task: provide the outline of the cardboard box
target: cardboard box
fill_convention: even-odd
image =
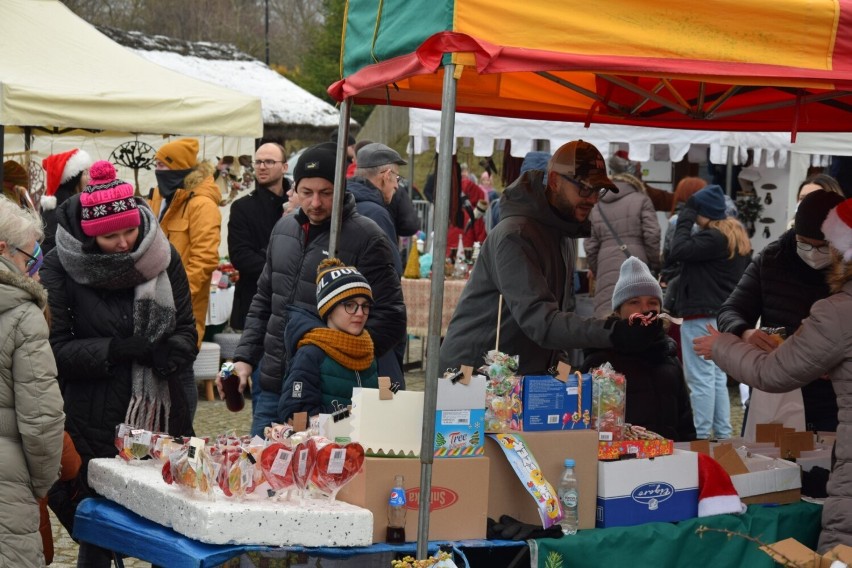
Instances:
[[[798,502],[801,497],[801,469],[797,464],[781,459],[752,454],[748,456],[739,454],[748,471],[740,474],[731,475],[731,479],[742,501],[747,504],[764,503],[775,503],[780,504]]]
[[[807,547],[793,538],[789,538],[769,545],[764,546],[760,549],[780,564],[786,565],[791,562],[796,566],[803,568],[830,568],[833,562],[839,561],[847,565],[852,565],[852,547],[841,544],[837,545],[830,551],[821,555]]]
[[[486,377],[479,375],[473,375],[468,384],[442,379],[438,380],[436,409],[434,456],[444,458],[456,458],[480,455],[484,454],[485,422],[485,405]]]
[[[429,527],[429,540],[447,540],[482,539],[486,538],[489,486],[488,479],[489,459],[485,457],[473,457],[468,459],[450,460],[434,460],[432,468],[431,493],[431,509]],[[366,457],[363,471],[339,491],[336,499],[369,509],[373,514],[373,542],[385,542],[386,538],[388,500],[395,475],[400,474],[404,476],[408,511],[406,517],[406,541],[415,541],[417,537],[421,463],[419,459],[403,458]]]
[[[583,380],[578,382],[576,374],[569,374],[564,382],[551,375],[531,375],[523,377],[521,389],[521,415],[518,421],[523,431],[580,430],[589,428],[591,417],[592,386],[590,375],[584,375]]]
[[[597,432],[592,430],[562,431],[513,433],[521,436],[536,460],[544,478],[556,488],[562,475],[565,458],[574,458],[576,465],[575,470],[579,484],[579,529],[595,528],[595,497],[597,493]],[[486,437],[486,454],[489,458],[489,483],[488,516],[496,520],[505,514],[526,523],[541,524],[541,520],[534,500],[515,473],[495,439]]]
[[[679,521],[697,516],[698,496],[698,462],[696,453],[676,450],[674,454],[650,459],[636,459],[598,463],[598,491],[596,527],[629,526],[658,521]]]

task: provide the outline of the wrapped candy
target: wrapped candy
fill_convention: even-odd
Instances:
[[[183,489],[193,492],[198,492],[209,497],[213,495],[213,488],[216,478],[216,472],[209,454],[202,440],[193,438],[188,445],[170,455],[168,463],[170,476],[174,483]],[[168,482],[164,464],[164,478]]]
[[[485,424],[485,431],[491,433],[502,433],[520,429],[516,419],[520,413],[520,377],[515,375],[518,368],[517,358],[498,351],[492,350],[487,353],[484,359],[485,364],[478,371],[487,376],[486,389]]]
[[[290,466],[293,459],[294,452],[289,446],[279,442],[273,442],[266,447],[262,452],[260,464],[262,473],[272,489],[276,491],[288,490],[295,485],[293,474]]]
[[[609,362],[599,367],[591,370],[592,380],[592,427],[598,430],[600,440],[611,441],[622,440],[625,421],[626,399],[626,379],[624,375],[615,371]]]
[[[309,487],[313,490],[317,491],[334,499],[339,490],[363,469],[365,453],[361,444],[355,442],[344,444],[339,444],[322,437],[315,437],[308,443],[315,447],[315,462],[309,477]]]
[[[142,429],[136,429],[125,423],[120,423],[116,428],[116,435],[114,439],[115,446],[118,450],[119,457],[126,461],[139,460],[143,459],[151,453],[153,432]]]

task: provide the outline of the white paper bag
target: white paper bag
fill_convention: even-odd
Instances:
[[[756,425],[763,423],[780,423],[789,428],[802,432],[806,431],[806,426],[803,399],[800,388],[786,393],[769,393],[753,388],[750,396],[748,413],[743,437],[750,441],[755,441],[756,435]]]

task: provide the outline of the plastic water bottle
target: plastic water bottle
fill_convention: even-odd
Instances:
[[[578,527],[578,484],[574,469],[575,463],[573,459],[566,459],[564,463],[565,467],[557,490],[557,494],[563,509],[563,518],[560,523],[561,528],[564,535],[576,534]]]
[[[396,475],[390,495],[388,506],[388,523],[386,537],[386,542],[391,543],[405,543],[406,502],[406,496],[404,486],[404,475]]]

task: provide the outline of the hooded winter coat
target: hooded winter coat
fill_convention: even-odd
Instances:
[[[219,263],[218,251],[220,242],[221,214],[219,207],[221,192],[214,180],[212,166],[203,162],[185,178],[184,187],[177,189],[161,218],[161,209],[167,205],[158,189],[154,190],[151,199],[151,207],[166,236],[177,251],[183,263],[192,301],[192,311],[198,336],[197,343],[200,348],[205,329],[211,278]]]
[[[696,434],[688,391],[681,364],[677,357],[678,347],[674,340],[667,336],[638,355],[620,353],[610,349],[592,352],[584,361],[581,367],[584,373],[609,361],[615,370],[625,375],[627,388],[626,422],[644,427],[674,441],[695,441]]]
[[[741,336],[747,329],[753,329],[759,320],[764,327],[784,327],[788,338],[797,330],[815,302],[829,296],[830,292],[826,280],[827,270],[814,270],[797,255],[795,230],[790,229],[777,240],[769,244],[751,262],[734,290],[721,307],[717,316],[718,330]],[[831,381],[825,380],[815,380],[802,387],[806,423],[809,429],[835,431],[837,424],[837,402]]]
[[[544,171],[532,170],[526,172],[505,190],[501,198],[501,219],[484,242],[473,271],[461,295],[440,351],[440,369],[456,368],[464,364],[480,367],[486,352],[495,347],[499,296],[503,295],[499,349],[519,357],[519,374],[542,374],[555,364],[560,351],[575,348],[611,347],[611,330],[604,327],[604,321],[574,315],[573,269],[576,257],[576,238],[588,236],[591,223],[563,219],[548,203],[545,193]]]
[[[62,399],[56,379],[56,367],[48,340],[48,328],[43,311],[47,303],[47,294],[41,285],[21,272],[4,257],[0,257],[0,463],[0,548],[0,565],[26,568],[44,566],[42,541],[39,531],[39,506],[36,499],[43,497],[59,475],[62,451],[64,419]]]
[[[296,306],[292,306],[287,309],[289,317],[285,333],[285,342],[289,360],[288,370],[284,383],[279,404],[279,419],[285,423],[294,413],[303,411],[312,416],[322,413],[330,413],[340,407],[350,405],[353,387],[378,388],[377,364],[374,359],[367,370],[357,371],[346,367],[331,357],[320,347],[316,345],[297,346],[305,334],[314,329],[327,327],[314,312]],[[298,388],[294,390],[295,383],[299,383]],[[298,397],[294,397],[292,393],[298,393]]]
[[[126,338],[134,335],[134,287],[115,289],[98,288],[75,282],[62,262],[57,248],[46,257],[41,273],[42,281],[49,292],[49,301],[52,317],[50,340],[55,358],[67,416],[66,427],[83,461],[82,476],[86,480],[88,461],[94,458],[111,457],[118,455],[114,443],[115,427],[124,421],[131,397],[132,374],[131,363],[109,363],[109,348],[112,338]],[[185,273],[176,249],[170,246],[171,257],[167,272],[172,289],[175,311],[175,328],[168,340],[169,346],[192,357],[197,353],[195,330]],[[197,390],[190,366],[175,371],[177,381],[169,383],[172,400],[172,410],[169,420],[171,434],[191,434],[191,418],[197,402]],[[79,242],[89,238],[80,229],[80,198],[76,194],[57,209],[58,224]],[[140,200],[139,207],[148,207]]]
[[[647,265],[654,274],[660,269],[660,227],[651,199],[626,181],[614,181],[620,192],[607,192],[590,214],[591,228],[591,236],[584,241],[584,249],[596,282],[594,299],[595,317],[606,318],[613,312],[612,294],[619,276],[621,266],[628,255],[637,257]],[[607,220],[628,250],[623,251],[619,248],[619,244],[602,215],[606,215]]]
[[[262,356],[260,382],[264,392],[280,394],[288,360],[284,339],[284,332],[288,319],[287,306],[295,305],[310,310],[316,310],[316,277],[318,264],[328,256],[330,219],[319,225],[312,225],[303,211],[299,210],[294,214],[285,216],[275,225],[270,239],[266,263],[258,283],[258,289],[246,319],[246,324],[233,360],[248,363],[256,368]],[[380,357],[405,339],[406,315],[399,274],[395,271],[393,251],[385,234],[375,223],[357,212],[354,197],[350,192],[345,193],[339,238],[338,258],[347,266],[355,266],[371,285],[374,302],[366,327],[372,337],[376,356]],[[400,369],[399,376],[390,375],[393,381],[403,381]]]
[[[741,340],[733,334],[723,334],[714,342],[712,360],[723,370],[741,382],[768,392],[786,392],[801,387],[827,372],[837,395],[839,421],[835,449],[836,460],[828,481],[826,499],[822,515],[822,530],[819,540],[819,553],[825,553],[839,543],[852,547],[852,325],[852,280],[845,282],[840,290],[827,298],[817,301],[796,333],[773,351],[768,353]]]

